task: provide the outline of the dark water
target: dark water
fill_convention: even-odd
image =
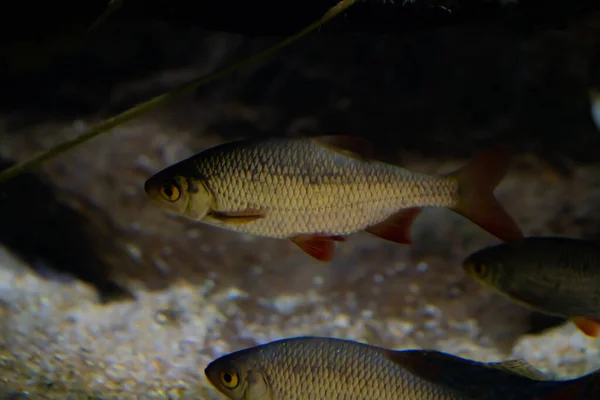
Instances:
[[[547,31],[525,37],[503,27],[478,25],[399,35],[313,36],[294,45],[265,63],[247,69],[117,129],[48,163],[41,172],[0,187],[0,239],[6,248],[0,251],[0,381],[14,390],[40,390],[60,396],[67,390],[115,390],[160,395],[209,393],[203,371],[205,364],[222,353],[280,338],[307,334],[341,337],[397,348],[434,348],[485,361],[524,356],[543,370],[572,377],[597,368],[598,342],[581,336],[570,324],[528,311],[466,279],[459,265],[464,256],[496,239],[447,210],[427,210],[415,225],[413,247],[394,245],[360,232],[341,244],[332,264],[315,263],[288,241],[244,236],[168,216],[146,202],[142,183],[154,172],[203,149],[233,139],[260,135],[349,134],[371,138],[383,158],[423,172],[449,172],[488,145],[506,141],[522,152],[496,194],[528,235],[563,235],[596,239],[599,234],[600,165],[596,154],[600,138],[589,116],[588,89],[598,81],[598,46],[575,30]],[[229,34],[208,34],[197,30],[173,32],[162,26],[151,28],[107,29],[94,44],[74,54],[58,56],[38,71],[11,83],[23,87],[1,115],[0,155],[8,162],[22,159],[65,138],[64,129],[78,119],[90,123],[228,61],[264,48],[275,39],[249,39]]]

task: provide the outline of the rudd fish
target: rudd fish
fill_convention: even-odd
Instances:
[[[600,244],[590,241],[557,237],[530,237],[517,244],[503,244],[487,247],[472,254],[464,260],[463,265],[466,274],[486,285],[493,288],[514,301],[547,314],[570,318],[587,336],[600,337]]]
[[[297,337],[272,342],[238,351],[219,358],[209,364],[205,370],[206,377],[216,389],[230,399],[241,400],[459,400],[586,400],[600,398],[600,382],[597,372],[581,378],[565,381],[551,381],[542,373],[524,361],[517,360],[495,363],[481,363],[437,351],[417,350],[396,351],[347,340],[319,337]]]
[[[509,152],[504,146],[484,152],[463,168],[450,174],[437,176],[418,173],[371,159],[370,143],[357,138],[344,136],[326,136],[313,138],[273,138],[237,141],[217,146],[178,163],[152,176],[145,184],[145,190],[150,198],[169,211],[209,224],[244,233],[275,238],[289,238],[304,251],[318,260],[327,261],[332,259],[335,241],[343,241],[346,235],[363,230],[385,239],[399,243],[410,244],[410,227],[423,207],[447,207],[466,217],[504,241],[513,242],[522,239],[521,230],[494,197],[493,191],[505,174],[509,165]]]

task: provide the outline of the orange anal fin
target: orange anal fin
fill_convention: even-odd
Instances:
[[[600,337],[600,320],[596,320],[584,317],[575,317],[571,320],[584,334],[590,337]]]
[[[515,243],[523,240],[523,234],[520,228],[494,196],[494,190],[504,177],[510,164],[511,154],[507,147],[502,146],[481,153],[463,168],[451,174],[458,179],[459,189],[459,199],[454,211],[462,215],[503,241],[509,243]]]
[[[332,260],[335,248],[335,242],[343,241],[346,239],[342,236],[311,235],[299,235],[291,238],[292,242],[302,249],[307,254],[320,261],[326,262]]]
[[[411,227],[414,221],[423,209],[416,207],[401,210],[385,220],[376,225],[366,228],[365,231],[384,239],[402,244],[412,244],[411,235]]]
[[[248,210],[236,211],[231,211],[223,212],[213,211],[209,213],[208,217],[219,221],[224,223],[235,224],[242,224],[258,220],[264,218],[265,215],[261,210],[249,209]]]
[[[328,135],[326,136],[314,137],[312,138],[316,143],[329,149],[351,157],[363,160],[371,159],[373,152],[372,144],[367,140],[355,136],[333,135]]]

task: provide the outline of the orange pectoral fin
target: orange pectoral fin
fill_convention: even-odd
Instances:
[[[260,210],[252,209],[247,209],[249,210],[220,212],[214,211],[208,214],[209,217],[224,223],[235,224],[242,224],[254,221],[265,217],[265,213]]]
[[[376,225],[366,228],[365,231],[384,239],[402,244],[412,244],[410,233],[413,222],[421,212],[421,208],[414,207],[400,210],[400,211]]]
[[[327,262],[332,260],[335,248],[334,241],[345,241],[344,237],[340,236],[312,235],[299,235],[291,238],[292,242],[302,249],[307,254],[320,261]]]
[[[596,320],[584,317],[575,317],[571,320],[584,334],[590,337],[600,337],[600,320]]]

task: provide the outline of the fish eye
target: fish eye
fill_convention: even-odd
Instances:
[[[165,199],[172,202],[177,201],[180,197],[180,190],[178,186],[173,182],[168,182],[164,184],[160,187],[160,192],[164,199]]]
[[[480,276],[484,274],[486,271],[486,266],[482,264],[477,262],[473,264],[473,270],[475,274]]]
[[[223,385],[228,389],[234,389],[238,386],[239,382],[239,378],[237,372],[231,371],[224,371],[220,373],[220,379]]]

